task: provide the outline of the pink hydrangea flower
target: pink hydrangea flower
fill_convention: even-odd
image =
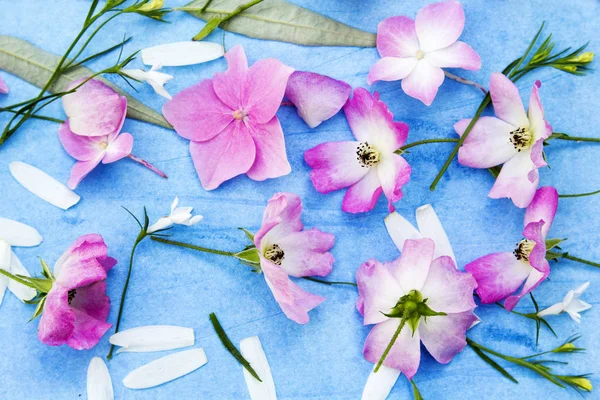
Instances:
[[[94,234],[88,234],[77,239],[57,261],[54,268],[55,280],[46,298],[41,319],[38,328],[38,336],[43,343],[53,346],[65,344],[77,350],[89,349],[95,346],[111,325],[106,322],[110,308],[110,300],[106,293],[106,282],[107,272],[118,262],[114,259],[107,256],[107,247],[100,235]]]
[[[290,76],[285,93],[286,98],[296,106],[299,116],[307,123],[310,128],[314,128],[338,113],[347,101],[352,91],[351,86],[345,82],[334,79],[330,77],[311,72],[296,71]]]
[[[334,246],[334,235],[314,229],[303,231],[303,224],[301,220],[302,203],[299,197],[292,193],[277,193],[269,200],[264,213],[262,225],[259,231],[255,234],[254,242],[260,257],[260,265],[266,281],[280,307],[287,317],[300,324],[306,324],[309,320],[308,312],[326,299],[322,297],[306,292],[294,283],[289,277],[326,276],[331,272],[334,259],[333,255],[327,251]]]
[[[543,187],[538,189],[533,200],[525,212],[523,235],[524,239],[519,242],[513,252],[494,253],[480,258],[466,265],[465,269],[473,275],[478,284],[477,292],[483,304],[492,303],[505,299],[505,309],[512,310],[523,296],[531,292],[543,281],[547,278],[550,272],[550,267],[546,257],[546,245],[545,241],[558,207],[558,193],[554,187]],[[513,294],[520,288],[522,290],[517,294]]]
[[[497,117],[481,117],[476,123],[459,151],[458,159],[461,164],[474,168],[488,168],[503,164],[501,171],[489,194],[491,198],[510,198],[517,207],[526,208],[532,200],[539,184],[539,168],[547,165],[543,156],[543,143],[552,133],[552,128],[544,118],[544,112],[539,95],[540,82],[536,80],[531,93],[529,107],[526,114],[517,87],[507,77],[500,73],[493,73],[490,82],[490,92],[495,112]],[[454,128],[460,136],[464,133],[471,119],[464,119],[455,124]]]
[[[74,93],[63,97],[63,105],[68,118],[59,128],[59,138],[66,152],[78,161],[73,167],[68,182],[69,189],[75,189],[82,179],[87,175],[101,162],[105,164],[114,162],[126,157],[131,153],[133,145],[133,137],[128,133],[119,133],[126,117],[127,99],[123,96],[118,95],[115,91],[103,82],[91,79],[87,82]],[[80,80],[72,83],[69,87],[75,87],[84,80]]]
[[[372,95],[364,88],[356,88],[353,96],[343,107],[351,130],[357,140],[351,141],[323,143],[305,152],[304,159],[313,170],[310,175],[314,188],[321,193],[327,193],[349,187],[342,204],[342,210],[353,213],[365,212],[372,209],[383,191],[388,200],[388,211],[394,211],[393,202],[400,200],[403,194],[401,189],[410,179],[411,167],[401,156],[395,153],[406,141],[409,129],[407,124],[394,121],[393,115],[379,98],[379,94]]]
[[[445,256],[434,259],[434,242],[429,238],[414,240],[410,239],[405,241],[401,257],[391,263],[382,263],[376,260],[370,260],[360,266],[356,276],[359,294],[357,309],[364,317],[364,325],[376,324],[367,337],[363,350],[364,358],[373,363],[378,363],[401,323],[401,316],[389,317],[401,309],[403,314],[410,310],[408,303],[413,303],[414,309],[419,310],[426,307],[433,311],[446,315],[420,316],[413,327],[406,323],[384,361],[382,365],[399,370],[411,380],[417,371],[420,363],[421,342],[436,361],[445,364],[466,347],[466,332],[478,318],[473,312],[476,306],[473,297],[473,291],[477,285],[474,278],[468,273],[458,271],[451,257]]]
[[[9,90],[8,86],[7,85],[0,76],[0,93],[4,94],[8,94]]]
[[[480,70],[481,60],[477,53],[467,44],[458,40],[464,28],[465,18],[462,6],[458,1],[446,1],[428,5],[418,12],[415,20],[402,16],[387,18],[379,24],[377,35],[377,48],[381,58],[371,69],[368,76],[368,83],[371,84],[379,80],[388,81],[402,80],[401,85],[405,93],[421,101],[426,105],[430,106],[445,78],[443,68],[460,68],[468,70]]]
[[[190,140],[190,152],[202,185],[207,190],[215,189],[223,182],[241,174],[247,174],[251,179],[260,181],[285,175],[292,171],[287,158],[282,128],[275,114],[280,106],[288,79],[294,70],[275,59],[266,59],[256,62],[250,69],[243,49],[239,44],[225,54],[229,67],[226,72],[218,73],[211,79],[204,80],[199,83],[180,92],[164,105],[163,112],[166,119],[172,124],[179,135]]]

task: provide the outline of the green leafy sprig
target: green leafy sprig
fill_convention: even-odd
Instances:
[[[536,312],[528,313],[522,313],[514,310],[510,310],[511,313],[517,315],[533,320],[536,324],[536,346],[538,346],[541,327],[544,326],[557,338],[557,335],[549,323],[542,317],[538,316],[539,310],[539,306],[532,293],[530,291],[530,297],[533,303]],[[506,309],[501,303],[497,302],[496,304],[506,310]]]

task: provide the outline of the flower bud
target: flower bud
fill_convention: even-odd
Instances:
[[[592,52],[585,52],[573,58],[572,61],[583,63],[590,63],[593,61],[594,57],[594,53]]]
[[[577,71],[577,66],[573,65],[555,65],[555,68],[568,72],[573,73]]]
[[[144,4],[137,8],[137,11],[144,12],[149,12],[161,9],[162,8],[164,4],[164,0],[150,0],[150,1]]]
[[[568,379],[569,383],[584,391],[591,392],[593,388],[592,384],[590,380],[584,377],[572,377]]]

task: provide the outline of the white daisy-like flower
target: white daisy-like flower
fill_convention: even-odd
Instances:
[[[575,289],[568,292],[562,302],[557,303],[537,313],[539,317],[550,315],[557,315],[566,312],[573,320],[579,324],[581,320],[580,312],[586,311],[593,306],[579,299],[582,294],[589,286],[590,282],[586,282]]]
[[[203,216],[199,215],[192,216],[193,207],[178,207],[179,200],[176,196],[171,206],[171,211],[170,215],[162,217],[155,223],[148,227],[147,233],[150,234],[159,230],[165,229],[175,224],[178,224],[187,226],[191,226],[199,222],[203,219]]]

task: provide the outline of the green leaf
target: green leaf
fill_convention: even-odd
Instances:
[[[502,367],[488,356],[481,350],[478,347],[472,346],[471,347],[480,358],[487,363],[492,367],[495,369],[508,379],[515,383],[519,382],[509,373]]]
[[[568,239],[562,239],[556,238],[554,239],[546,239],[545,244],[546,242],[546,249],[547,251],[551,250],[559,245],[559,244]]]
[[[50,78],[61,57],[45,51],[23,40],[13,37],[0,35],[0,69],[19,77],[36,86],[42,88]],[[127,115],[131,118],[167,128],[172,129],[169,123],[157,112],[143,104],[110,82],[102,78],[96,78],[104,82],[122,95],[127,96],[128,106]],[[74,81],[92,75],[94,72],[87,68],[80,66],[71,69],[59,77],[49,90],[52,93],[64,91]]]
[[[260,259],[257,248],[252,248],[240,252],[235,254],[235,257],[245,262],[252,264],[260,264]]]
[[[243,231],[251,242],[254,243],[254,237],[255,235],[251,232],[244,228],[240,228],[242,227],[238,228],[238,229]]]
[[[341,46],[376,47],[376,35],[349,26],[302,7],[297,6],[282,0],[265,0],[232,18],[223,28],[226,30],[255,38],[280,41],[312,46]],[[239,6],[244,4],[249,0],[213,0],[204,13],[200,11],[205,4],[207,0],[195,0],[185,6],[178,9],[185,11],[198,18],[209,21],[215,18],[224,18]]]

